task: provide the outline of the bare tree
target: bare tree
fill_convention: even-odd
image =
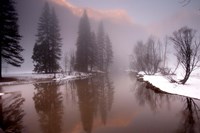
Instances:
[[[146,49],[144,43],[142,41],[138,41],[133,50],[133,54],[130,56],[131,68],[137,71],[141,71],[145,70],[145,64],[143,60],[143,59],[145,55],[146,54],[142,51],[146,51],[144,50]]]
[[[161,60],[161,58],[159,52],[159,44],[156,44],[155,40],[151,37],[150,37],[147,42],[148,43],[144,43],[141,41],[140,40],[134,48],[133,54],[131,58],[132,58],[131,64],[132,64],[134,69],[137,71],[142,71],[149,75],[153,75],[154,74],[158,71]]]
[[[177,31],[176,30],[170,38],[170,40],[174,43],[174,47],[176,51],[176,56],[178,61],[182,66],[185,72],[185,75],[183,79],[179,81],[183,84],[185,84],[188,79],[189,79],[190,75],[198,66],[197,64],[198,64],[200,57],[199,49],[200,45],[200,42],[195,40],[195,36],[196,32],[195,30],[187,27],[183,27]]]
[[[168,37],[166,36],[165,38],[164,49],[162,57],[163,55],[163,66],[165,69],[167,60],[167,55],[168,41]]]
[[[184,0],[180,1],[180,5],[181,3],[183,7],[188,5],[191,1],[192,0]]]

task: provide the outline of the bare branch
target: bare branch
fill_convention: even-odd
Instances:
[[[183,7],[187,6],[191,1],[192,0],[183,0],[178,3],[182,4]]]
[[[185,71],[185,75],[183,80],[181,80],[182,84],[186,84],[185,83],[188,79],[192,71],[194,71],[194,69],[198,67],[198,65],[200,57],[199,53],[200,45],[200,41],[198,44],[194,39],[196,32],[196,31],[187,27],[184,27],[180,29],[179,30],[174,32],[172,37],[170,37],[170,40],[174,43],[174,47],[176,51],[176,56],[179,63],[180,61],[181,66],[183,67]]]

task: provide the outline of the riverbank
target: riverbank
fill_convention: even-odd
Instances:
[[[60,73],[55,75],[53,74],[44,74],[28,73],[13,74],[9,74],[2,76],[4,77],[0,82],[0,86],[12,85],[25,84],[39,82],[43,82],[58,81],[56,82],[67,80],[72,80],[88,78],[89,77],[93,75],[90,73],[84,73],[72,72],[70,75],[66,74],[62,74]]]
[[[138,79],[141,80],[148,82],[154,86],[162,91],[169,93],[174,94],[180,95],[197,99],[200,99],[200,76],[198,75],[191,75],[191,76],[188,80],[185,85],[174,82],[170,82],[173,80],[171,80],[172,78],[178,80],[178,79],[175,75],[171,76],[164,76],[160,74],[152,75],[146,75],[142,73],[139,73],[138,75]]]

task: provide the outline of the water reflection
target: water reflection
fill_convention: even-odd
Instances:
[[[21,93],[17,92],[13,92],[10,94],[8,94],[1,97],[0,95],[0,126],[5,133],[21,133],[24,127],[23,128],[22,120],[24,116],[24,110],[22,108],[23,102],[24,104],[25,99],[21,97]]]
[[[93,78],[89,79],[79,80],[75,81],[76,87],[77,87],[77,91],[79,102],[79,108],[81,116],[82,125],[85,132],[90,133],[92,132],[92,130],[94,118],[99,113],[103,124],[106,124],[108,112],[111,110],[113,100],[114,90],[113,84],[110,80],[108,76],[100,76]]]
[[[162,105],[167,104],[170,109],[170,101],[168,101],[174,97],[169,95],[168,95],[164,93],[157,91],[155,91],[148,87],[146,83],[140,82],[139,83],[135,77],[137,77],[133,74],[129,74],[130,78],[134,83],[132,87],[132,91],[133,90],[137,100],[139,104],[140,105],[144,106],[145,104],[149,105],[152,110],[155,111],[162,107]]]
[[[73,81],[69,81],[65,84],[66,92],[66,99],[67,99],[71,98],[72,104],[72,105],[76,105],[77,101],[77,90],[75,82],[72,80]],[[69,87],[70,91],[67,91]]]
[[[199,128],[200,122],[200,108],[194,100],[190,98],[184,98],[184,100],[185,104],[183,109],[181,113],[182,117],[181,122],[181,124],[178,130],[177,129],[177,133],[195,133],[200,132],[200,126]]]
[[[15,95],[8,94],[13,97],[2,96],[3,100],[0,105],[0,124],[3,129],[8,132],[11,128],[12,132],[16,132],[45,133],[101,133],[125,133],[140,132],[138,133],[150,132],[154,133],[159,132],[181,133],[194,132],[200,132],[199,108],[200,102],[196,100],[182,97],[165,94],[151,90],[145,84],[138,82],[134,75],[132,75],[131,79],[126,75],[121,75],[113,77],[114,85],[108,76],[104,76],[100,75],[89,79],[56,83],[57,82],[42,83],[23,85],[14,87],[12,86],[2,88],[7,91],[18,91],[26,98],[25,102],[19,93]],[[133,93],[130,93],[130,85]],[[25,110],[26,117],[24,115],[24,110]]]
[[[135,74],[131,73],[133,74],[129,74],[130,78],[134,84],[132,86],[132,92],[133,90],[136,98],[136,99],[140,105],[145,106],[145,104],[149,105],[151,109],[155,112],[157,111],[155,110],[160,110],[164,104],[167,104],[169,108],[171,103],[172,104],[173,101],[177,101],[177,100],[185,102],[184,103],[183,109],[181,109],[181,119],[179,123],[179,128],[174,132],[179,133],[195,133],[200,132],[200,101],[195,100],[191,98],[178,96],[163,93],[159,91],[153,90],[145,83],[141,82],[138,82],[136,78],[135,79]]]
[[[43,132],[44,133],[60,133],[61,131],[61,123],[63,111],[62,100],[62,95],[60,91],[59,90],[59,84],[55,82],[51,82],[49,83],[42,83],[34,84],[36,92],[34,94],[33,99],[35,104],[35,108],[39,116],[39,120],[41,128]]]

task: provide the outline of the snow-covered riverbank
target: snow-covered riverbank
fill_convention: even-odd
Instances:
[[[185,85],[180,84],[176,83],[172,83],[170,82],[170,78],[166,76],[164,76],[160,74],[155,74],[157,75],[143,75],[143,79],[144,81],[148,81],[150,83],[154,86],[165,92],[172,93],[170,94],[175,94],[189,97],[193,98],[200,99],[200,76],[198,75],[192,75],[186,83]],[[176,76],[173,76],[174,79],[176,79]]]
[[[41,82],[58,81],[69,80],[84,79],[89,77],[93,75],[90,73],[80,73],[74,72],[69,75],[65,74],[56,74],[55,78],[54,75],[55,74],[43,74],[27,73],[14,74],[10,74],[4,75],[5,78],[9,78],[11,77],[16,80],[11,81],[1,82],[0,81],[0,86],[6,85],[10,85],[25,84],[30,83]]]

